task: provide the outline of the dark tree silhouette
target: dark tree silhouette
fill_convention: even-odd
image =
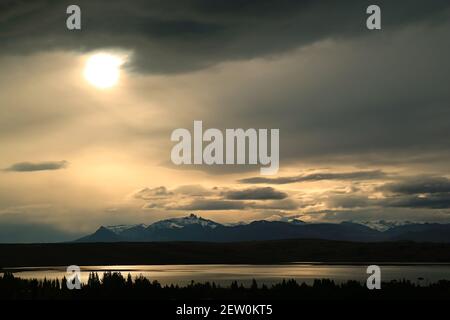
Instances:
[[[348,299],[366,300],[371,299],[443,299],[450,300],[450,281],[442,280],[424,287],[406,280],[382,282],[382,290],[368,290],[364,284],[356,281],[349,281],[338,284],[328,279],[315,279],[312,285],[300,284],[292,279],[283,280],[271,286],[263,285],[259,286],[254,279],[248,288],[234,280],[230,286],[223,287],[215,283],[197,283],[193,281],[186,286],[170,285],[162,286],[157,280],[151,281],[141,275],[133,280],[129,273],[125,278],[118,272],[105,272],[100,280],[98,273],[90,273],[88,280],[79,290],[68,290],[65,277],[62,281],[46,279],[42,280],[17,278],[11,273],[4,273],[0,278],[0,299],[137,299],[170,300],[178,299],[185,300],[212,299],[225,300],[229,299],[240,300],[264,299],[268,300],[299,299],[306,300],[329,299],[339,300]]]

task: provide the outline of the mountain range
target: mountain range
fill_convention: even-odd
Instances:
[[[330,223],[307,223],[296,219],[281,221],[271,221],[263,220],[231,225],[225,225],[192,214],[185,217],[162,220],[149,225],[140,224],[136,225],[102,226],[92,234],[76,240],[76,242],[146,242],[179,241],[229,242],[244,241],[274,240],[285,239],[315,239],[366,242],[396,241],[435,242],[450,243],[450,224],[428,223],[403,223],[382,221],[360,223],[352,222]]]

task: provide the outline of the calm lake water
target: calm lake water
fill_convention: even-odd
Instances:
[[[367,266],[359,265],[330,265],[310,263],[296,263],[292,264],[272,265],[144,265],[122,266],[81,266],[81,281],[86,282],[91,271],[101,273],[107,271],[120,271],[125,277],[129,272],[133,278],[142,275],[152,280],[157,280],[163,284],[186,284],[193,280],[197,282],[213,281],[225,285],[229,284],[235,280],[247,286],[253,278],[259,283],[271,284],[286,279],[295,279],[299,282],[312,283],[314,279],[332,279],[338,282],[353,280],[365,282],[368,276],[366,272]],[[420,264],[381,265],[381,271],[382,281],[407,279],[417,283],[425,285],[443,279],[450,280],[450,265]],[[19,268],[9,269],[18,277],[24,278],[51,279],[60,279],[67,274],[65,267],[37,267],[35,268]]]

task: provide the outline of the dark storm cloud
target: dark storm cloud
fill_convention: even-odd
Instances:
[[[201,210],[205,211],[216,210],[236,210],[253,209],[258,210],[265,209],[292,210],[299,208],[298,202],[288,198],[288,194],[270,187],[262,188],[251,188],[240,190],[231,190],[227,188],[222,188],[216,187],[211,189],[207,189],[200,185],[186,185],[175,188],[170,191],[165,187],[149,188],[145,188],[135,193],[133,197],[140,200],[145,200],[144,208],[149,209],[188,210]]]
[[[420,208],[435,209],[450,209],[450,193],[444,193],[442,194],[431,194],[424,196],[412,196],[395,198],[390,200],[386,201],[386,205],[390,207]]]
[[[152,188],[146,187],[134,193],[133,196],[135,199],[148,200],[154,200],[175,199],[178,197],[204,197],[208,196],[213,195],[215,190],[210,190],[200,185],[183,185],[169,191],[167,187],[163,186]]]
[[[66,28],[66,8],[72,1],[3,1],[0,7],[0,40],[2,53],[27,53],[41,50],[62,49],[86,51],[103,48],[120,48],[132,50],[136,53],[131,67],[140,72],[178,72],[202,68],[224,61],[253,58],[278,53],[328,38],[338,38],[359,35],[365,30],[366,8],[373,2],[357,0],[339,1],[325,0],[319,1],[301,0],[249,0],[229,1],[225,0],[151,1],[121,1],[80,0],[76,2],[82,9],[82,30],[70,32]],[[381,0],[376,3],[383,8],[383,27],[389,29],[419,21],[436,20],[450,5],[447,0],[423,1],[393,1]]]
[[[4,171],[15,172],[31,172],[38,171],[57,170],[65,168],[68,166],[68,162],[64,160],[62,161],[56,161],[38,162],[34,163],[30,162],[26,162],[16,163],[5,169],[4,170]]]
[[[418,176],[416,177],[409,177],[397,182],[386,184],[376,189],[387,194],[388,198],[381,201],[382,206],[393,207],[418,208],[439,209],[446,209],[450,208],[450,179],[445,177],[431,176]]]
[[[436,177],[418,176],[420,177],[409,178],[404,180],[404,181],[387,184],[379,188],[380,190],[394,193],[409,194],[424,194],[431,193],[429,194],[440,193],[450,193],[450,179],[443,177]]]
[[[366,196],[350,194],[346,195],[337,195],[330,197],[330,198],[327,202],[328,205],[332,208],[352,208],[367,207],[371,205],[373,205],[374,201],[372,201]]]
[[[140,190],[134,194],[134,198],[138,199],[147,200],[158,198],[164,198],[173,195],[173,193],[168,191],[166,187],[164,186],[159,186],[161,187],[149,188],[144,188]]]
[[[269,187],[263,188],[252,188],[241,190],[227,191],[224,195],[226,199],[235,200],[279,200],[287,198],[288,194],[284,192],[278,191],[273,188]]]
[[[256,61],[250,68],[241,63],[233,75],[237,77],[241,70],[239,85],[231,81],[221,81],[226,94],[219,95],[218,112],[225,110],[219,118],[214,111],[204,116],[204,123],[208,123],[208,127],[280,128],[280,168],[291,167],[300,162],[310,165],[334,165],[338,163],[371,167],[383,165],[399,166],[423,163],[434,167],[436,171],[448,166],[450,126],[450,92],[447,87],[450,80],[449,64],[450,44],[450,20],[447,9],[445,19],[435,18],[433,23],[415,23],[404,28],[385,27],[379,32],[365,32],[354,38],[342,37],[320,42],[279,59]],[[414,16],[414,7],[405,6],[404,14]],[[382,11],[383,19],[391,12]]]
[[[449,179],[444,177],[426,176],[419,176],[417,177],[399,178],[400,181],[389,183],[366,192],[339,194],[329,193],[326,197],[326,202],[329,208],[337,209],[338,208],[346,208],[350,209],[357,208],[376,208],[389,210],[389,208],[422,209],[450,209],[450,186]],[[384,198],[369,198],[373,193],[379,191],[383,192]]]
[[[445,215],[450,213],[447,209],[450,209],[450,191],[446,188],[448,187],[446,178],[440,177],[431,177],[419,176],[421,177],[407,178],[396,177],[400,181],[373,188],[363,189],[353,192],[344,193],[333,191],[327,191],[320,197],[315,199],[310,205],[325,205],[330,210],[336,212],[346,209],[356,212],[367,210],[364,215],[375,209],[388,215],[393,210],[401,209],[402,215],[407,216],[409,213],[412,216],[418,212],[426,219],[427,214],[435,216],[437,213]],[[383,198],[375,194],[383,192]]]
[[[247,206],[245,202],[237,201],[233,201],[213,199],[197,199],[186,205],[172,206],[168,209],[181,210],[202,210],[206,211],[213,210],[241,210],[246,208]]]
[[[301,182],[306,182],[326,180],[363,180],[380,179],[386,177],[386,175],[383,171],[379,170],[373,170],[371,171],[361,171],[341,173],[318,173],[299,175],[298,176],[284,177],[273,178],[257,177],[248,178],[239,180],[240,183],[255,184],[285,184]]]

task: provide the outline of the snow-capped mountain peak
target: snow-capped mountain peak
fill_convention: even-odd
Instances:
[[[386,220],[375,220],[371,221],[352,221],[352,222],[367,226],[368,227],[375,230],[382,231],[386,231],[395,227],[411,224],[412,222],[408,221],[404,221]]]
[[[209,228],[213,229],[221,225],[220,224],[210,220],[202,218],[194,214],[190,214],[189,216],[177,218],[173,218],[159,221],[152,224],[147,228],[152,229],[163,229],[161,228],[178,229],[183,228],[189,225],[199,225],[205,228]]]

